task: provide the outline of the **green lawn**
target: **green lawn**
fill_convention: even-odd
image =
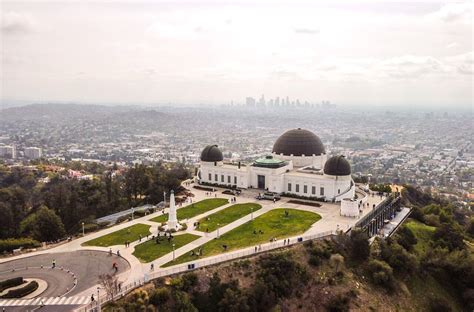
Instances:
[[[177,209],[177,216],[178,220],[188,219],[216,208],[228,203],[228,200],[223,198],[213,198],[211,199],[207,199],[194,203],[183,208]],[[168,219],[168,214],[163,214],[150,220],[156,222],[166,222]]]
[[[221,245],[227,245],[227,251],[230,251],[269,242],[271,238],[281,239],[303,233],[314,223],[321,219],[320,215],[315,213],[294,209],[279,208],[270,211],[220,236],[220,238],[212,240],[202,246],[202,250],[204,257],[208,257],[214,255],[224,252]],[[199,259],[197,256],[191,256],[189,252],[179,257],[175,261],[167,262],[164,267]],[[254,230],[258,233],[260,229],[264,234],[254,234]],[[285,217],[285,210],[289,211],[289,216]]]
[[[132,242],[138,240],[140,234],[142,237],[146,237],[146,235],[150,234],[149,228],[152,226],[143,224],[136,224],[129,227],[111,233],[88,241],[82,244],[82,246],[93,246],[106,247],[116,245],[124,245],[126,241]]]
[[[172,244],[175,244],[175,250],[199,238],[200,236],[195,235],[187,233],[179,235],[176,235],[170,243],[165,239],[162,240],[160,244],[157,244],[155,240],[149,240],[136,246],[133,255],[138,258],[142,262],[150,262],[165,255],[169,253],[173,250]]]
[[[414,247],[416,252],[420,253],[424,253],[427,249],[428,245],[431,240],[433,234],[436,229],[436,227],[426,225],[420,222],[413,220],[411,220],[407,222],[406,221],[405,226],[411,230],[417,239],[417,243]]]
[[[198,221],[200,224],[197,230],[205,232],[207,230],[211,232],[217,229],[219,223],[219,228],[241,218],[249,214],[253,211],[254,212],[262,208],[262,206],[258,204],[252,203],[246,203],[242,204],[236,204],[210,215]]]

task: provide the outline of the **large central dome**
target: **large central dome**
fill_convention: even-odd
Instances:
[[[287,131],[282,135],[278,138],[273,147],[273,153],[278,154],[278,155],[282,154],[286,156],[301,156],[303,155],[308,156],[325,154],[325,149],[319,137],[312,132],[304,129],[299,128]]]

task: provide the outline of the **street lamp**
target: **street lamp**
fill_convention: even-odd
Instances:
[[[217,232],[217,238],[219,238],[219,228],[220,224],[218,222],[217,227],[218,225]]]
[[[251,220],[253,220],[253,206],[251,209]]]
[[[99,290],[100,292],[100,287],[97,287],[97,309],[99,312],[100,308],[100,304],[99,302],[100,298],[99,294],[100,296]]]
[[[132,207],[131,211],[132,209],[132,222],[134,219],[134,208]]]
[[[85,233],[84,222],[82,222],[82,236],[85,236]]]
[[[175,244],[172,245],[173,249],[173,262],[175,259]]]

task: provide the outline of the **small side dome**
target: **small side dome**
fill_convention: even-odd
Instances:
[[[200,157],[201,161],[208,162],[215,162],[222,161],[223,159],[223,155],[217,145],[207,145],[203,150]]]
[[[340,155],[338,156],[334,156],[330,158],[325,162],[324,169],[324,174],[328,175],[339,176],[346,176],[351,174],[351,167],[349,163],[344,156]]]

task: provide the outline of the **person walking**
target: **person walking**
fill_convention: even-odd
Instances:
[[[151,262],[150,271],[154,271],[154,264],[152,263]]]
[[[54,258],[52,261],[52,268],[54,269],[56,266],[56,261]]]

